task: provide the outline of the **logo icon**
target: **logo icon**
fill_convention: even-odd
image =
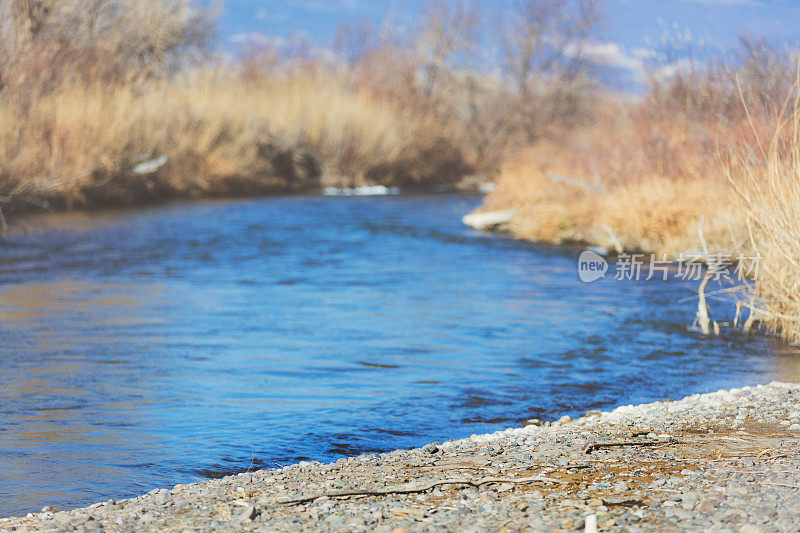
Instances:
[[[580,254],[578,264],[578,272],[580,280],[585,283],[590,283],[604,277],[608,269],[608,263],[606,259],[600,255],[590,250],[586,250]]]

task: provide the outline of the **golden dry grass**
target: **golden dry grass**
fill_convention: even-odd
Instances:
[[[172,80],[110,85],[69,85],[37,97],[24,105],[7,96],[0,103],[0,191],[6,200],[4,205],[20,209],[48,202],[52,207],[73,207],[106,203],[132,203],[148,198],[297,190],[324,184],[357,184],[368,180],[387,182],[438,178],[425,168],[430,162],[415,158],[416,151],[429,149],[437,140],[424,133],[424,126],[392,105],[355,92],[333,74],[287,74],[244,80],[231,70],[194,70]],[[275,168],[274,156],[285,151],[291,160],[306,155],[320,165],[321,176],[287,176],[284,169]],[[169,164],[146,180],[129,172],[138,159],[167,155]]]
[[[740,204],[748,216],[751,241],[761,259],[751,294],[759,321],[772,332],[791,342],[800,342],[800,102],[795,101],[793,108],[776,130],[769,146],[753,145],[751,151],[743,152],[727,169],[728,177],[739,195]]]
[[[724,177],[717,144],[695,125],[681,120],[655,122],[645,120],[641,113],[627,112],[622,107],[612,107],[612,112],[603,115],[593,126],[538,145],[522,153],[503,167],[494,190],[486,200],[485,209],[515,208],[515,215],[511,225],[511,232],[522,238],[554,243],[572,241],[658,253],[673,257],[698,250],[701,245],[698,235],[699,220],[704,219],[704,235],[713,251],[731,251],[746,234],[744,219],[732,210],[733,191]],[[610,194],[603,194],[548,179],[551,174],[567,177],[609,190]]]

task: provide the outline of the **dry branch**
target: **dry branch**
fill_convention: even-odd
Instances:
[[[395,494],[407,494],[424,492],[441,485],[450,485],[463,484],[478,487],[485,484],[498,483],[511,483],[518,484],[538,482],[564,484],[563,481],[542,476],[534,476],[523,478],[484,478],[476,480],[464,479],[448,479],[419,484],[409,484],[397,487],[385,489],[360,489],[331,491],[297,498],[278,500],[278,504],[292,504],[309,502],[324,497],[371,496],[381,496]]]
[[[646,441],[633,441],[629,440],[604,442],[592,442],[584,449],[584,453],[590,453],[595,450],[603,448],[630,446],[654,446],[672,444],[677,444],[678,441],[670,439],[664,439],[666,440]]]
[[[716,274],[720,266],[711,260],[708,247],[703,233],[704,217],[703,215],[699,223],[698,232],[699,237],[706,261],[708,262],[708,268],[698,289],[698,309],[696,315],[696,322],[700,329],[703,335],[709,335],[712,322],[710,315],[710,309],[707,303],[705,292],[706,287],[708,283]],[[720,332],[719,324],[713,320],[713,331],[716,336],[719,336]]]
[[[710,265],[698,289],[698,309],[696,315],[698,325],[703,335],[710,335],[710,320],[709,308],[706,301],[705,288],[714,275],[714,267]]]

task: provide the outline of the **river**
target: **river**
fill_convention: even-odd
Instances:
[[[481,202],[475,196],[423,195],[373,198],[280,197],[254,200],[183,203],[137,210],[31,217],[0,246],[0,516],[39,510],[46,504],[66,508],[132,495],[181,482],[311,459],[326,461],[362,453],[384,451],[516,426],[531,417],[551,420],[568,415],[778,379],[791,380],[800,375],[795,351],[762,337],[703,338],[686,330],[693,317],[692,284],[678,280],[581,283],[577,275],[577,249],[538,246],[480,233],[463,226],[459,219]]]

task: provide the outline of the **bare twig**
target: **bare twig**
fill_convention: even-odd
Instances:
[[[763,450],[756,456],[756,460],[760,459],[766,454],[772,451],[774,451],[773,448],[767,448]]]
[[[57,180],[47,185],[38,188],[38,190],[46,190],[62,186],[73,181],[80,179],[84,177],[88,176],[94,172],[94,168],[91,168],[79,173],[64,179]]]
[[[756,310],[754,303],[754,299],[751,295],[750,305],[748,306],[750,311],[747,319],[743,325],[743,330],[746,334],[750,332],[757,319],[757,315]]]
[[[605,227],[607,233],[609,237],[609,241],[612,246],[614,246],[615,250],[620,254],[624,253],[624,248],[620,240],[616,234],[610,226],[606,224]]]
[[[385,489],[359,489],[332,491],[303,497],[278,500],[278,504],[292,504],[309,502],[324,497],[342,497],[368,495],[381,496],[395,494],[407,494],[424,492],[441,485],[463,484],[478,487],[485,484],[498,483],[511,483],[518,484],[538,482],[564,484],[563,481],[542,476],[535,476],[523,478],[484,478],[476,480],[466,479],[447,479],[421,484],[409,484],[397,487]]]

